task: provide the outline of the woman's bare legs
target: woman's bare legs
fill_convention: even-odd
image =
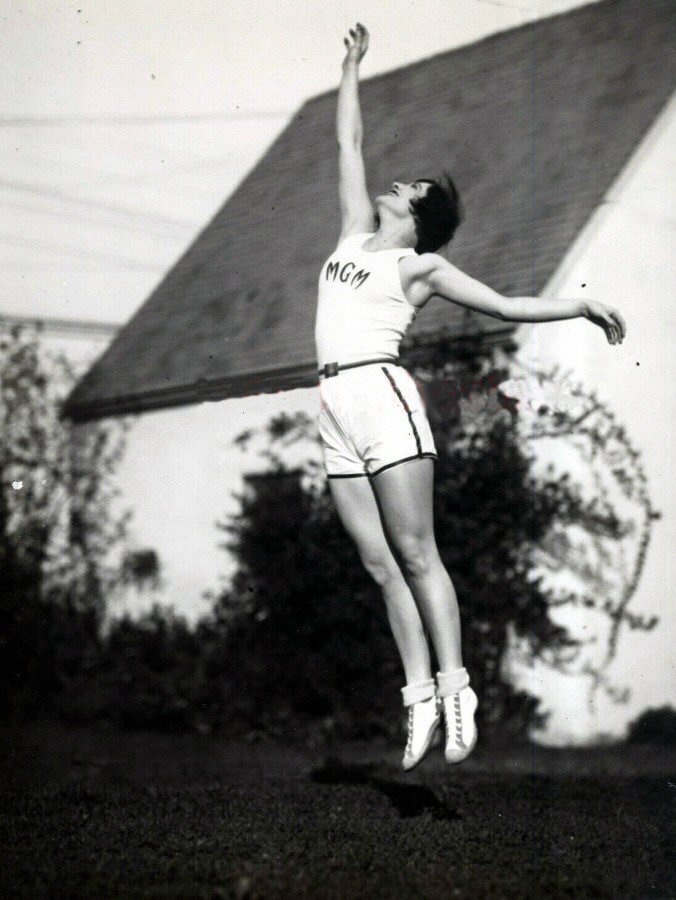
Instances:
[[[356,545],[365,568],[381,588],[385,602],[390,625],[403,665],[407,684],[415,684],[432,679],[429,648],[419,610],[410,589],[394,556],[386,538],[380,513],[371,483],[367,477],[328,479],[336,508],[344,526]]]
[[[402,764],[407,771],[418,765],[429,751],[440,720],[440,706],[446,723],[445,758],[450,763],[459,763],[470,754],[478,738],[474,718],[477,701],[462,663],[459,613],[455,590],[439,556],[433,529],[433,461],[420,458],[388,469],[368,481],[364,478],[330,479],[334,500],[345,527],[356,543],[365,566],[383,590],[391,626],[405,669],[407,684],[403,689],[404,703],[409,709],[408,740]],[[440,666],[435,699],[430,666],[430,657],[422,619],[428,624]]]
[[[429,459],[416,459],[390,468],[375,476],[372,481],[385,528],[422,616],[428,627],[442,672],[451,672],[462,667],[460,623],[457,599],[453,584],[439,556],[433,529],[433,461]]]

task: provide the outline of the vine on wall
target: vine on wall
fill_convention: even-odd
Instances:
[[[592,515],[571,515],[570,521],[556,524],[536,551],[534,559],[539,567],[554,573],[564,570],[573,575],[581,589],[553,594],[552,606],[576,605],[607,617],[609,628],[604,649],[599,659],[592,663],[587,658],[575,672],[589,677],[591,700],[601,688],[614,700],[624,703],[629,697],[628,689],[615,686],[608,680],[607,671],[617,654],[622,629],[650,631],[657,625],[658,617],[639,615],[629,609],[644,570],[653,524],[661,515],[654,507],[649,495],[647,479],[641,455],[609,406],[592,390],[575,381],[571,371],[561,372],[558,365],[546,370],[522,366],[522,374],[499,383],[499,392],[517,401],[524,442],[534,459],[538,447],[550,442],[573,451],[583,465],[594,495],[591,502]],[[583,537],[576,542],[571,533],[574,529]],[[575,655],[579,660],[581,647]]]

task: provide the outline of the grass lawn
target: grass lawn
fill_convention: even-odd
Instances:
[[[471,758],[458,767],[446,767],[439,748],[409,776],[398,768],[402,749],[384,745],[348,745],[315,752],[274,744],[237,742],[216,737],[178,736],[73,728],[44,723],[6,728],[0,740],[1,805],[0,810],[0,898],[44,898],[309,898],[470,898],[476,900],[511,898],[628,898],[676,898],[674,814],[676,810],[676,763],[673,752],[652,747],[623,747],[572,751],[525,747],[496,750],[479,746]]]

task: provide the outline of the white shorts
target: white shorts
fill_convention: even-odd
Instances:
[[[321,401],[319,428],[328,478],[371,477],[395,465],[419,458],[437,458],[435,445],[421,396],[411,375],[404,369],[394,364],[381,362],[340,371],[338,375],[320,379],[319,385]]]

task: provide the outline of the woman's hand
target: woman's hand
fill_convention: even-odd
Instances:
[[[354,29],[349,30],[350,38],[346,37],[343,39],[347,49],[346,57],[343,62],[343,69],[352,64],[359,65],[367,50],[369,41],[369,35],[367,30],[361,23],[357,23]]]
[[[590,300],[585,302],[586,307],[585,314],[590,321],[603,329],[610,344],[621,343],[626,333],[626,325],[621,315],[617,309],[597,301]]]

